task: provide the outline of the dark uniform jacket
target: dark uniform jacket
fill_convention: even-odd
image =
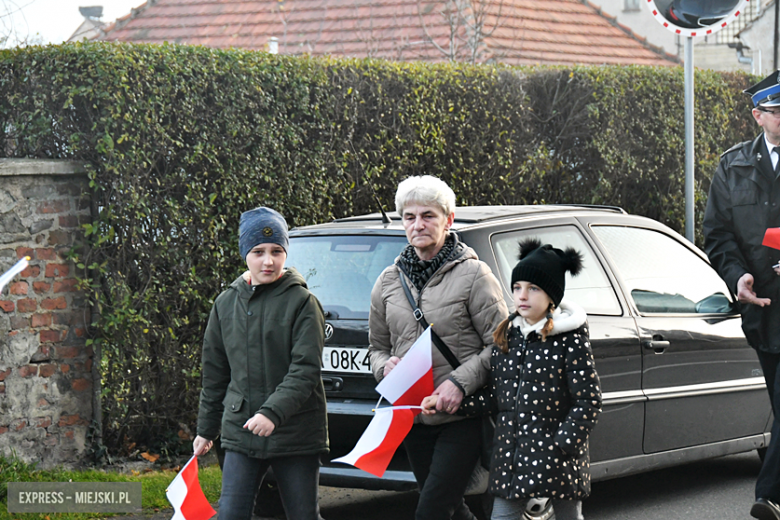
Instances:
[[[291,267],[277,281],[270,284],[253,286],[248,283],[248,273],[235,280],[216,300],[211,312],[203,343],[203,380],[198,421],[198,434],[207,439],[215,439],[221,430],[222,448],[258,458],[325,453],[328,449],[325,393],[321,377],[321,359],[324,342],[324,316],[319,301],[309,292],[303,277]],[[268,417],[277,427],[269,437],[257,436],[242,426],[257,412]]]
[[[704,248],[713,266],[736,295],[738,281],[746,272],[754,276],[754,290],[759,298],[771,298],[772,304],[763,308],[752,304],[741,304],[743,330],[750,345],[754,348],[769,352],[780,353],[780,278],[771,267],[780,261],[780,251],[761,244],[767,228],[780,227],[780,182],[775,177],[762,133],[756,140],[743,142],[724,153],[712,181],[703,222]]]
[[[543,342],[538,331],[546,320],[529,329],[522,318],[516,318],[509,330],[509,350],[506,355],[494,347],[491,365],[494,398],[497,402],[498,412],[491,465],[489,490],[493,495],[508,499],[543,497],[558,499],[581,499],[590,495],[590,479],[588,437],[596,422],[601,409],[601,390],[590,345],[585,312],[579,307],[564,301],[554,315],[554,329]]]

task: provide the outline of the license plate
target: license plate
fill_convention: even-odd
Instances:
[[[323,353],[323,370],[335,372],[358,373],[372,374],[369,357],[368,349],[339,347],[325,347]]]

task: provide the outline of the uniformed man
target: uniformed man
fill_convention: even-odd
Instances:
[[[780,228],[780,71],[776,71],[744,92],[751,95],[753,105],[752,114],[763,131],[756,139],[736,145],[723,154],[712,181],[703,223],[706,252],[712,264],[737,297],[741,305],[743,330],[750,345],[756,350],[764,375],[775,419],[772,428],[771,439],[756,486],[756,500],[750,511],[753,517],[763,520],[780,520],[780,392],[780,298],[780,250],[762,245],[767,228]]]

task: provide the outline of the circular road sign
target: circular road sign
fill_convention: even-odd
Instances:
[[[647,0],[648,7],[656,20],[669,30],[676,34],[691,37],[711,35],[736,20],[742,13],[750,0]]]

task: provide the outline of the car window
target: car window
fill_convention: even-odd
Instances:
[[[645,313],[731,313],[731,295],[726,285],[709,264],[685,245],[661,232],[642,228],[610,226],[593,226],[593,231],[602,243],[619,271],[620,275],[638,310]]]
[[[579,275],[575,277],[566,272],[566,288],[564,298],[573,301],[583,307],[588,314],[613,315],[621,315],[621,309],[614,290],[600,264],[576,227],[569,225],[544,228],[540,228],[496,234],[491,237],[502,280],[507,289],[511,294],[511,273],[518,260],[519,242],[525,239],[535,237],[558,248],[572,247],[583,253],[583,268]]]
[[[325,310],[342,319],[367,319],[370,305],[370,293],[377,278],[386,267],[392,264],[407,242],[406,236],[343,235],[341,236],[313,236],[290,237],[290,245],[286,265],[295,267],[304,277],[311,292],[319,299]]]

